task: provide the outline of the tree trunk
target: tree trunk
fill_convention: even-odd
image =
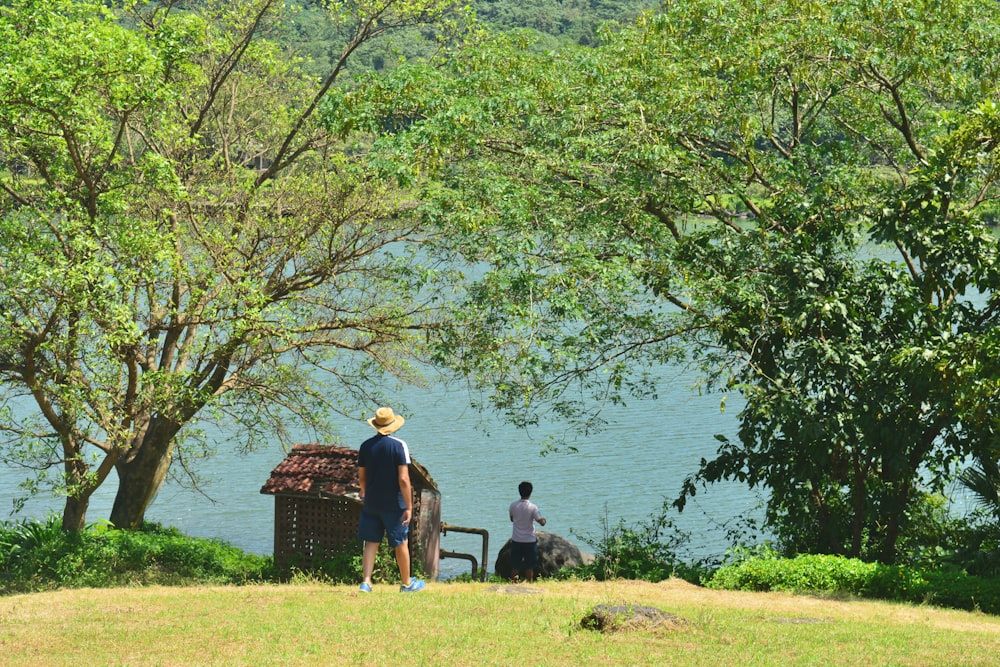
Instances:
[[[64,471],[70,492],[66,498],[63,511],[61,529],[67,532],[79,532],[84,529],[86,522],[86,516],[89,505],[89,501],[93,491],[85,482],[87,473],[87,465],[78,457],[65,460]]]
[[[172,458],[173,436],[152,428],[140,445],[135,456],[119,463],[115,466],[120,480],[109,521],[117,528],[130,530],[138,528],[144,520],[145,512],[165,480]]]
[[[89,505],[90,493],[77,497],[71,496],[67,496],[62,517],[62,530],[68,532],[79,532],[84,529],[86,520],[86,515]]]
[[[851,528],[851,543],[849,557],[857,558],[861,556],[863,544],[865,520],[867,513],[867,473],[860,461],[859,455],[855,452],[853,456],[853,476],[851,486],[851,496],[853,512]]]
[[[901,532],[901,528],[905,510],[908,506],[911,495],[909,486],[906,486],[890,496],[890,502],[895,503],[885,521],[885,526],[882,543],[878,559],[882,564],[891,565],[896,564],[897,554],[897,545]]]

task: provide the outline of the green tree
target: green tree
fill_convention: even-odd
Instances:
[[[974,495],[977,502],[994,520],[1000,523],[1000,467],[994,459],[985,458],[974,466],[963,470],[958,479],[961,484]]]
[[[767,518],[789,551],[835,552],[891,562],[920,488],[940,489],[962,458],[997,456],[997,246],[984,220],[996,209],[997,75],[1000,29],[993,12],[976,2],[835,3],[696,0],[669,4],[618,33],[607,32],[600,48],[537,55],[510,36],[481,42],[436,68],[404,71],[331,101],[327,120],[337,131],[382,130],[387,159],[403,182],[426,184],[420,211],[426,219],[466,235],[468,255],[492,268],[470,296],[470,329],[444,347],[441,355],[491,389],[493,404],[530,423],[542,403],[572,414],[579,406],[567,399],[572,382],[582,382],[598,398],[622,399],[637,370],[683,353],[701,364],[713,386],[743,393],[739,442],[727,442],[684,483],[678,507],[703,484],[731,478],[770,491]]]
[[[66,497],[62,528],[80,530],[93,492],[116,471],[119,485],[110,521],[122,528],[137,526],[173,464],[187,465],[208,446],[198,424],[225,423],[247,448],[276,437],[286,440],[294,423],[327,433],[329,415],[355,411],[359,401],[377,400],[379,378],[404,377],[447,315],[432,286],[443,274],[411,257],[426,235],[397,215],[407,204],[396,189],[368,173],[359,152],[335,140],[315,119],[318,103],[339,83],[346,63],[356,48],[393,30],[434,20],[448,5],[434,0],[366,0],[339,6],[328,15],[344,35],[340,53],[321,81],[301,74],[279,48],[283,9],[276,0],[136,3],[114,6],[87,0],[15,0],[0,7],[0,165],[0,351],[0,381],[6,400],[0,419],[4,458],[43,471],[60,469],[56,483]],[[34,410],[11,410],[16,400]]]

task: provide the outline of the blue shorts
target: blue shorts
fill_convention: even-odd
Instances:
[[[403,526],[401,522],[404,510],[386,511],[375,510],[363,507],[358,528],[358,536],[361,541],[381,543],[384,534],[387,538],[389,546],[394,548],[399,546],[407,541],[409,525]]]
[[[538,553],[537,542],[526,543],[516,542],[511,542],[510,557],[511,567],[511,571],[536,570],[538,561]]]

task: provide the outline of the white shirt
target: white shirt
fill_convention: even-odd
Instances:
[[[536,542],[537,538],[535,533],[534,522],[541,520],[541,515],[537,506],[532,503],[527,499],[521,499],[510,504],[509,511],[509,515],[513,523],[512,542],[529,543]]]

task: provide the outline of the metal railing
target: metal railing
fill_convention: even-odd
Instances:
[[[487,564],[489,535],[487,530],[478,528],[471,528],[456,526],[441,522],[441,534],[446,535],[448,531],[481,535],[483,539],[482,558],[482,567],[477,576],[477,562],[474,555],[447,551],[443,549],[439,550],[440,558],[456,558],[468,560],[472,563],[472,579],[478,578],[485,583],[487,576]]]

